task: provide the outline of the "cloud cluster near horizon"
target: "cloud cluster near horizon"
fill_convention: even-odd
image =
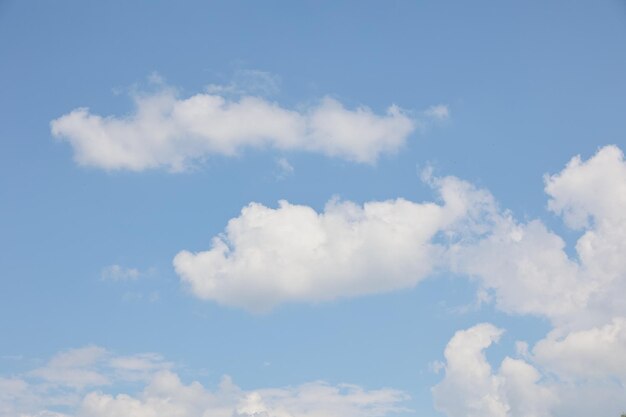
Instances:
[[[103,116],[93,113],[87,108],[78,108],[50,122],[53,136],[70,143],[74,152],[74,159],[78,164],[108,170],[122,170],[141,171],[148,169],[164,168],[171,171],[185,170],[212,155],[234,156],[247,149],[273,149],[283,151],[298,151],[315,153],[359,163],[374,164],[382,154],[394,153],[404,146],[409,136],[422,123],[394,104],[381,115],[365,106],[349,109],[337,100],[328,96],[311,105],[291,109],[259,96],[241,94],[233,96],[213,87],[205,92],[182,98],[176,89],[166,86],[158,79],[156,91],[148,93],[133,93],[135,108],[133,113],[125,116]],[[420,115],[424,120],[441,121],[449,118],[449,111],[446,105],[432,106]]]
[[[196,417],[200,416],[225,417],[378,417],[388,416],[407,410],[402,404],[408,399],[407,393],[387,388],[372,390],[349,384],[331,385],[320,380],[283,388],[262,388],[255,390],[243,390],[233,383],[230,377],[224,376],[216,390],[209,390],[198,382],[184,383],[174,369],[174,365],[153,352],[122,357],[96,345],[58,353],[43,366],[11,377],[0,377],[0,417],[146,417],[165,416]]]

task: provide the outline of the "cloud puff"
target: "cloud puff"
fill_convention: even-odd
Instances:
[[[492,292],[497,307],[505,312],[547,317],[558,327],[580,329],[607,323],[616,317],[626,317],[626,298],[617,296],[626,292],[626,191],[626,163],[620,150],[614,146],[606,146],[585,162],[576,156],[559,174],[544,177],[550,210],[563,217],[568,226],[584,231],[575,246],[575,257],[567,253],[565,240],[551,230],[540,220],[519,221],[508,211],[498,209],[491,194],[456,178],[435,179],[426,171],[423,179],[439,191],[443,204],[416,203],[401,199],[357,205],[350,202],[331,201],[321,214],[309,207],[281,201],[277,209],[253,203],[243,209],[240,216],[230,220],[224,233],[215,237],[209,250],[193,253],[184,250],[173,259],[176,272],[198,297],[253,310],[264,310],[282,302],[297,301],[314,302],[410,287],[438,268],[473,277],[480,283],[483,295]]]
[[[615,378],[626,384],[626,323],[626,317],[616,317],[609,324],[571,332],[561,336],[558,329],[536,344],[533,350],[534,359],[545,367],[551,372],[557,374],[560,378],[575,381],[581,379],[602,379]]]
[[[189,417],[205,416],[216,417],[383,417],[408,410],[401,405],[408,397],[405,393],[392,389],[367,390],[358,386],[346,384],[332,385],[319,381],[283,388],[268,388],[246,391],[235,385],[229,377],[224,377],[216,390],[208,390],[198,382],[183,383],[179,375],[168,369],[171,365],[155,354],[140,354],[122,357],[113,355],[103,348],[92,346],[60,353],[50,360],[45,375],[49,376],[55,373],[62,376],[38,380],[39,370],[35,370],[21,376],[10,378],[0,378],[0,417],[120,417],[147,417],[166,416]],[[90,392],[85,390],[86,384],[75,384],[76,378],[67,378],[67,367],[77,374],[99,373],[101,379],[90,378],[89,385]],[[144,376],[139,381],[145,381],[143,388],[133,391],[129,383],[136,382],[138,374]],[[107,388],[116,394],[104,392]]]
[[[483,323],[466,330],[459,331],[452,337],[445,350],[445,376],[442,382],[432,389],[436,408],[450,417],[546,417],[551,416],[550,409],[555,399],[552,392],[547,388],[537,385],[541,375],[535,368],[524,361],[508,357],[504,359],[498,371],[494,373],[484,354],[484,350],[499,339],[504,330],[487,323]]]
[[[390,106],[384,114],[377,114],[367,107],[348,109],[335,99],[326,97],[314,105],[297,110],[289,109],[259,97],[245,95],[235,99],[213,93],[202,93],[181,99],[174,89],[162,85],[156,93],[134,94],[135,112],[123,117],[94,115],[88,108],[78,108],[52,121],[51,130],[54,136],[70,143],[74,151],[74,157],[78,164],[110,170],[123,169],[137,171],[154,168],[164,168],[174,171],[180,171],[212,154],[233,155],[247,148],[268,148],[312,152],[362,163],[374,163],[380,154],[396,152],[407,140],[417,123],[397,106]]]
[[[424,115],[431,119],[435,121],[442,121],[447,120],[450,116],[450,111],[448,106],[440,104],[441,105],[435,105],[430,107],[424,111]]]
[[[281,201],[278,208],[269,208],[260,204],[252,203],[243,209],[240,216],[230,220],[224,233],[213,238],[212,246],[209,250],[196,253],[181,251],[173,261],[177,273],[198,297],[255,311],[266,310],[281,302],[299,301],[314,302],[410,287],[433,271],[440,261],[445,247],[432,240],[457,223],[476,214],[491,203],[491,196],[453,177],[432,180],[444,203],[415,203],[402,199],[366,203],[362,206],[349,202],[330,201],[320,214],[310,207]]]
[[[497,308],[508,313],[548,318],[554,329],[521,359],[506,358],[494,372],[482,352],[500,337],[501,330],[486,324],[457,333],[446,349],[446,378],[433,391],[438,408],[450,416],[584,416],[596,409],[615,414],[625,398],[626,370],[621,363],[626,354],[626,228],[626,163],[620,149],[608,145],[586,160],[575,156],[560,173],[544,177],[549,210],[562,217],[567,226],[582,233],[569,253],[566,241],[539,220],[519,221],[508,211],[499,209],[490,194],[456,178],[432,179],[427,170],[424,179],[440,191],[442,203],[413,203],[403,199],[363,204],[331,202],[321,214],[308,207],[283,202],[275,209],[256,204],[245,207],[240,216],[230,221],[224,233],[214,238],[212,248],[200,253],[181,252],[173,261],[178,273],[197,296],[256,311],[266,309],[282,302],[297,301],[312,302],[410,287],[437,269],[471,277],[479,283],[482,300],[493,300]]]
[[[518,222],[507,212],[496,214],[492,220],[493,226],[488,234],[476,242],[456,244],[451,249],[452,268],[459,273],[469,274],[479,279],[484,287],[495,291],[496,305],[506,312],[546,316],[559,327],[582,328],[606,323],[619,316],[626,316],[626,299],[620,295],[626,293],[626,178],[626,163],[620,150],[613,145],[601,149],[592,158],[583,162],[580,157],[573,158],[562,172],[545,178],[546,191],[550,198],[548,208],[563,217],[568,226],[584,231],[575,246],[576,257],[566,253],[565,241],[538,220]]]
[[[552,336],[536,345],[533,356],[524,359],[504,358],[497,370],[493,370],[485,356],[485,349],[498,340],[503,331],[490,324],[483,323],[466,330],[459,331],[452,337],[445,350],[445,378],[432,389],[436,408],[449,417],[585,417],[591,415],[620,415],[624,410],[626,394],[623,371],[623,323],[619,322],[601,328],[573,333],[561,340],[553,340]],[[613,376],[621,374],[616,381]]]
[[[567,224],[584,232],[575,245],[576,257],[567,254],[565,241],[538,219],[519,223],[510,212],[496,210],[491,196],[458,179],[450,178],[433,183],[442,195],[443,205],[428,203],[419,204],[400,199],[392,201],[367,203],[362,206],[347,202],[331,202],[321,214],[308,207],[281,202],[276,210],[254,203],[243,209],[240,216],[230,221],[224,234],[216,237],[210,250],[193,254],[183,250],[174,260],[176,271],[197,296],[253,310],[267,308],[284,301],[320,301],[345,296],[353,296],[410,287],[438,267],[477,278],[483,290],[493,291],[496,306],[505,312],[548,317],[555,325],[583,328],[606,323],[616,317],[626,317],[626,298],[617,296],[626,292],[626,192],[626,164],[618,147],[606,146],[586,162],[577,156],[559,173],[545,178],[549,209],[562,216]],[[465,239],[434,242],[439,234],[464,235]],[[473,217],[476,228],[464,230]]]
[[[105,267],[101,272],[101,279],[107,281],[130,281],[137,280],[142,274],[138,269],[134,268],[129,268],[115,264]]]
[[[512,416],[557,416],[616,415],[624,411],[626,392],[626,368],[623,363],[626,356],[626,239],[626,164],[621,150],[614,146],[606,146],[585,162],[578,156],[572,159],[560,173],[545,176],[545,190],[549,197],[548,209],[563,217],[567,227],[583,232],[576,242],[574,256],[567,254],[565,241],[538,220],[519,222],[508,212],[493,212],[490,221],[493,225],[487,234],[474,240],[453,244],[450,249],[451,268],[457,272],[474,276],[484,288],[493,291],[496,307],[510,313],[535,315],[548,318],[555,326],[546,337],[535,344],[530,353],[525,349],[527,361],[506,358],[497,372],[492,372],[481,351],[491,342],[497,340],[499,333],[493,326],[481,325],[455,335],[446,349],[446,378],[434,391],[439,408],[451,417],[475,415]],[[502,391],[514,379],[519,393],[513,396]],[[513,398],[530,391],[527,400],[514,402]],[[542,398],[559,400],[554,402],[535,402]],[[527,411],[529,404],[540,408]]]

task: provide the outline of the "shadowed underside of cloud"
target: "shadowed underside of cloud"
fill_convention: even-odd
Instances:
[[[405,393],[392,389],[367,390],[355,385],[344,384],[332,385],[319,381],[283,388],[268,388],[246,391],[235,385],[229,377],[224,377],[216,390],[208,390],[198,382],[183,383],[178,375],[170,369],[173,365],[152,353],[124,356],[117,356],[100,347],[91,346],[59,353],[43,367],[9,378],[0,378],[0,417],[182,417],[384,417],[408,410],[401,404],[409,398]],[[129,383],[134,383],[139,389],[129,391]],[[123,393],[109,394],[104,391],[119,392],[123,386]]]
[[[202,93],[181,99],[174,89],[162,85],[156,93],[134,94],[135,112],[123,117],[110,116],[104,117],[90,112],[89,108],[78,108],[52,121],[51,130],[54,136],[70,143],[77,163],[107,170],[124,170],[140,171],[153,168],[165,168],[171,171],[181,171],[212,155],[234,155],[246,149],[268,148],[284,151],[300,151],[316,153],[362,163],[374,163],[381,154],[395,152],[402,147],[419,123],[394,104],[383,114],[377,114],[367,107],[348,109],[335,99],[326,96],[316,104],[298,109],[289,109],[260,97],[244,95],[236,98],[210,93]],[[435,121],[448,118],[448,108],[439,104],[422,113],[424,118]]]

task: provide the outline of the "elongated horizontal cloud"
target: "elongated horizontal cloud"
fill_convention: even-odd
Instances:
[[[213,417],[384,417],[408,410],[401,404],[409,398],[404,392],[388,388],[367,390],[355,385],[345,384],[331,385],[321,381],[316,381],[286,388],[265,388],[247,391],[236,386],[229,377],[223,377],[217,390],[208,390],[198,382],[184,383],[179,375],[168,369],[172,365],[153,353],[117,357],[101,347],[91,346],[59,353],[46,366],[45,379],[40,379],[40,370],[34,370],[11,378],[0,376],[0,417],[157,417],[165,416],[188,417],[208,416]],[[74,378],[67,379],[69,367],[76,374],[98,374],[99,378],[91,378],[88,385],[77,385]],[[138,372],[143,383],[138,390],[132,388]]]
[[[302,109],[289,109],[259,97],[245,96],[235,99],[215,94],[203,93],[180,99],[174,89],[164,87],[156,93],[134,95],[135,110],[132,114],[120,117],[95,115],[87,108],[78,108],[52,121],[51,129],[54,136],[71,143],[77,163],[107,170],[124,170],[140,171],[152,168],[164,168],[174,171],[184,170],[194,163],[212,155],[233,155],[247,148],[268,148],[311,152],[363,163],[373,163],[381,154],[394,152],[401,148],[416,127],[416,122],[395,105],[390,106],[385,114],[377,114],[365,106],[350,110],[334,99],[327,96],[316,104]],[[443,110],[438,110],[435,114],[440,119]]]
[[[156,375],[143,392],[135,396],[124,394],[115,396],[93,392],[85,397],[78,411],[77,417],[115,417],[132,412],[135,417],[164,416],[194,417],[199,416],[224,417],[384,417],[404,409],[397,404],[406,399],[406,395],[399,391],[388,389],[366,391],[357,386],[347,385],[332,386],[322,382],[315,382],[289,388],[264,389],[246,392],[233,384],[229,378],[225,378],[216,392],[207,391],[201,384],[196,382],[186,385],[182,383],[177,375],[171,372],[163,372]]]
[[[276,209],[253,203],[243,209],[240,216],[229,221],[224,234],[215,237],[209,250],[196,253],[182,251],[175,258],[173,263],[178,274],[198,297],[255,311],[267,310],[279,303],[295,301],[314,302],[337,298],[382,292],[413,286],[437,267],[445,248],[432,240],[457,223],[478,214],[491,204],[491,196],[453,177],[434,180],[444,204],[410,202],[403,199],[366,203],[362,206],[349,202],[330,201],[322,213],[318,213],[312,208],[281,201]]]
[[[50,386],[69,387],[79,390],[90,387],[109,385],[121,378],[125,380],[140,380],[145,378],[156,371],[170,369],[171,363],[165,362],[159,355],[152,353],[146,353],[134,356],[115,356],[102,347],[94,346],[88,346],[57,353],[45,366],[29,371],[29,377],[41,380]]]

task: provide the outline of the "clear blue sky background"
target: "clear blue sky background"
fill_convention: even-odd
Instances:
[[[550,328],[542,319],[504,315],[490,307],[460,315],[450,309],[473,302],[473,284],[450,276],[427,280],[412,290],[312,305],[284,305],[262,316],[197,300],[182,288],[170,262],[180,249],[202,250],[250,200],[274,207],[279,198],[321,209],[333,195],[358,202],[403,197],[414,201],[431,200],[434,193],[419,180],[419,168],[431,163],[438,174],[458,176],[488,189],[519,218],[540,218],[572,242],[577,235],[564,229],[560,220],[547,212],[542,175],[559,171],[573,155],[591,156],[601,144],[626,145],[626,3],[622,1],[397,1],[295,2],[5,1],[0,1],[0,356],[0,370],[11,373],[33,365],[7,358],[17,354],[40,362],[62,349],[97,344],[120,353],[155,351],[184,366],[183,376],[213,385],[225,373],[243,387],[281,386],[319,379],[360,384],[370,388],[389,386],[411,393],[410,406],[421,416],[435,416],[429,390],[441,377],[429,371],[428,362],[442,359],[442,350],[454,332],[486,319],[509,330],[498,347],[489,351],[494,363],[520,339],[534,342]],[[289,107],[330,94],[350,106],[365,104],[379,113],[393,103],[416,112],[438,103],[449,105],[451,119],[412,136],[398,155],[384,156],[376,166],[360,165],[310,154],[250,150],[235,158],[212,157],[196,171],[174,174],[161,171],[109,173],[75,165],[69,145],[52,139],[49,122],[77,107],[88,106],[94,113],[122,115],[133,109],[127,91],[134,86],[145,86],[147,77],[155,71],[186,96],[201,91],[208,84],[228,84],[239,71],[251,69],[268,72],[280,78],[280,89],[271,99]],[[134,282],[110,282],[100,279],[102,269],[113,264],[153,271]],[[276,180],[276,157],[286,156],[296,171],[286,179]]]

